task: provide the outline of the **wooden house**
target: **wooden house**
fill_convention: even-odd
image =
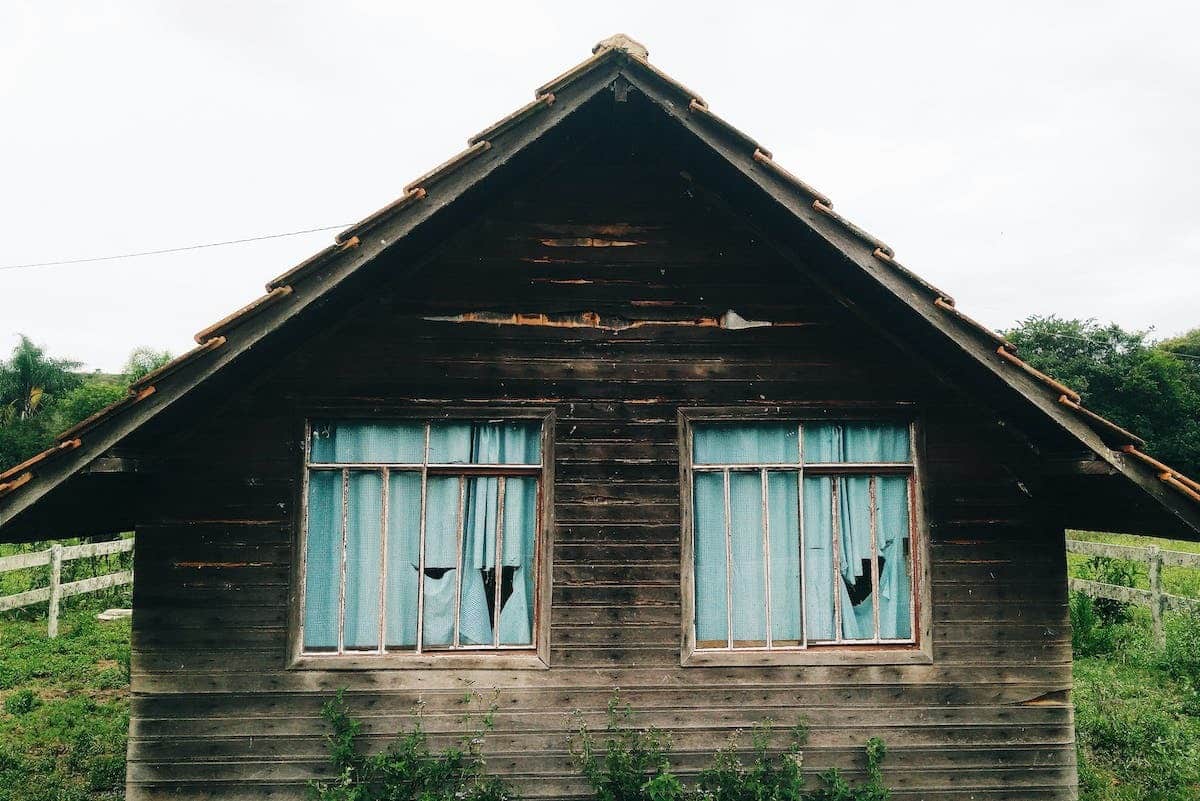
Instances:
[[[1070,799],[1076,791],[1064,529],[1075,527],[1195,538],[1200,530],[1200,486],[1144,453],[1139,437],[1088,411],[1077,393],[1027,365],[1011,344],[959,311],[950,295],[923,280],[690,90],[652,66],[642,45],[620,35],[598,44],[592,57],[538,89],[532,102],[471,138],[467,149],[405,187],[400,198],[339,235],[334,244],[268,283],[265,295],[197,335],[198,348],[135,383],[126,399],[63,434],[55,448],[0,475],[0,539],[136,531],[128,799],[302,798],[306,782],[328,770],[319,707],[340,687],[376,744],[409,725],[415,702],[423,701],[426,729],[439,736],[458,730],[464,690],[495,691],[500,706],[488,764],[532,797],[569,798],[585,791],[565,752],[569,710],[598,721],[616,686],[646,722],[673,733],[680,769],[694,771],[731,732],[769,719],[782,729],[803,716],[812,728],[805,768],[856,767],[864,739],[875,734],[890,746],[885,774],[898,799]]]

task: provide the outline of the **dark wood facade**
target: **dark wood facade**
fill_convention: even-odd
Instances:
[[[818,275],[817,256],[769,243],[757,233],[770,219],[734,213],[738,198],[716,187],[674,140],[619,116],[603,128],[582,126],[557,153],[464,216],[462,228],[408,263],[397,260],[348,297],[327,303],[320,325],[264,354],[234,382],[225,381],[188,410],[136,434],[127,446],[158,460],[152,495],[137,528],[129,798],[302,798],[306,781],[327,771],[320,706],[340,686],[377,746],[411,723],[415,703],[424,702],[426,729],[442,736],[458,731],[464,690],[498,691],[497,729],[487,742],[491,769],[513,777],[529,797],[568,798],[585,790],[566,754],[570,710],[583,710],[597,724],[615,687],[636,708],[640,722],[673,732],[680,769],[695,770],[730,733],[771,718],[782,731],[804,716],[813,730],[805,766],[858,768],[865,738],[879,735],[890,748],[884,774],[900,799],[1068,799],[1076,794],[1063,524],[1058,514],[1038,499],[1039,468],[1023,438],[1032,432],[1066,451],[1068,443],[1034,426],[1015,427],[891,323],[889,308],[854,303]],[[550,407],[555,415],[549,670],[375,669],[365,656],[357,669],[322,670],[289,666],[305,417],[513,406]],[[921,553],[926,574],[924,658],[894,665],[831,652],[820,665],[681,666],[679,409],[701,406],[802,410],[831,417],[874,410],[910,412],[921,427]],[[733,331],[714,324],[727,310],[774,325]],[[509,324],[456,321],[479,315],[520,315]]]

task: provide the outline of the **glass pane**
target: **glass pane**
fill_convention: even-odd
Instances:
[[[911,609],[912,593],[911,558],[908,479],[903,476],[878,476],[877,480],[877,533],[880,552],[880,637],[886,639],[910,639],[912,635]]]
[[[434,464],[540,464],[541,423],[537,421],[512,421],[500,423],[460,421],[431,423],[429,461]]]
[[[742,425],[724,424],[706,424],[693,426],[693,464],[794,464],[799,462],[797,425],[775,423]]]
[[[414,464],[421,462],[424,448],[424,423],[374,422],[334,422],[324,421],[312,423],[310,461],[317,463],[400,463]]]
[[[908,425],[885,423],[846,423],[842,424],[805,424],[804,429],[804,459],[806,463],[896,462],[903,463],[910,461],[909,430]]]
[[[734,472],[730,474],[731,543],[733,575],[733,637],[735,646],[765,646],[766,634],[766,600],[762,486],[760,473],[756,472]]]
[[[499,479],[490,477],[467,478],[462,557],[462,577],[459,590],[459,641],[461,645],[489,645],[493,643],[493,619],[494,593],[489,592],[495,572],[498,498]]]
[[[769,472],[768,477],[768,499],[770,554],[771,626],[773,645],[784,647],[802,644],[802,630],[798,496],[798,475],[794,472]]]
[[[535,564],[537,513],[537,479],[510,477],[506,479],[504,503],[501,582],[499,624],[501,645],[524,645],[533,643],[534,605],[536,601]]]
[[[423,582],[424,603],[423,616],[423,644],[428,647],[446,646],[453,643],[455,599],[460,524],[460,477],[430,476],[427,483],[426,540],[425,568]]]
[[[415,648],[418,613],[418,585],[421,500],[421,474],[417,472],[392,472],[389,477],[388,525],[387,540],[386,644],[389,649],[401,650]]]
[[[869,492],[870,476],[844,476],[836,479],[838,487],[840,579],[837,583],[841,598],[842,637],[849,640],[873,639],[875,635],[871,539],[871,505]]]
[[[834,636],[834,596],[832,534],[832,479],[828,477],[806,477],[803,481],[805,608],[807,635],[809,641],[833,640]]]
[[[343,639],[345,649],[373,649],[378,647],[380,634],[380,583],[383,558],[382,547],[382,476],[379,472],[351,471],[349,477],[346,534],[346,576]]]
[[[327,471],[310,471],[309,476],[305,568],[304,649],[309,651],[324,650],[336,650],[338,642],[339,601],[341,581],[341,546],[342,472]]]
[[[728,638],[728,624],[726,598],[727,588],[727,573],[723,475],[719,473],[696,473],[694,479],[694,532],[696,635],[698,647],[726,647]]]

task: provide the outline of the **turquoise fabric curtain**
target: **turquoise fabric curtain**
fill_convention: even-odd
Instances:
[[[693,464],[795,464],[799,463],[798,433],[796,425],[770,423],[744,425],[728,424],[698,425],[693,428]]]
[[[906,425],[878,423],[848,423],[844,424],[805,424],[804,429],[804,459],[805,463],[870,462],[906,462],[910,461],[908,429]]]
[[[871,507],[869,491],[870,476],[844,476],[836,479],[838,488],[840,579],[839,583],[842,635],[844,639],[872,639],[874,635],[874,612],[873,587],[868,592],[851,594],[852,586],[867,587],[871,579]]]
[[[833,640],[835,631],[832,502],[832,479],[828,477],[805,477],[803,481],[804,499],[803,503],[804,529],[805,609],[808,641]]]
[[[503,522],[503,537],[501,545],[503,567],[512,571],[511,594],[503,602],[499,614],[499,640],[502,645],[532,645],[535,593],[535,546],[537,515],[537,480],[531,477],[508,477],[506,481]]]
[[[422,586],[424,597],[423,628],[422,638],[425,645],[431,647],[444,646],[453,644],[455,597],[458,563],[458,546],[460,483],[466,480],[456,476],[429,476],[426,491],[427,500],[425,542],[425,573]]]
[[[308,486],[308,524],[305,563],[304,646],[306,650],[332,650],[338,647],[338,626],[341,579],[341,537],[342,475],[339,470],[310,471]]]
[[[345,606],[343,630],[344,647],[348,649],[373,649],[378,647],[380,634],[380,583],[383,560],[382,543],[382,477],[379,472],[350,471],[348,481],[346,535],[346,559],[344,601]]]
[[[770,553],[771,631],[773,642],[778,645],[797,644],[803,637],[802,626],[798,502],[798,474],[791,472],[768,472],[767,482]]]
[[[877,480],[877,536],[883,564],[880,577],[880,637],[886,639],[908,639],[912,637],[912,619],[911,562],[909,536],[910,528],[908,495],[909,489],[908,479],[903,476],[879,476]]]
[[[485,588],[485,571],[491,571],[495,567],[498,500],[498,479],[489,477],[474,477],[467,479],[466,512],[463,535],[462,578],[460,586],[460,604],[459,635],[461,645],[483,645],[493,643],[492,621],[488,600],[494,601]]]
[[[429,463],[434,464],[540,464],[541,423],[535,421],[515,421],[502,423],[452,422],[430,424]]]
[[[694,571],[695,588],[696,638],[699,643],[707,643],[710,647],[718,643],[724,644],[728,641],[727,562],[724,505],[724,481],[722,473],[695,473],[693,485]]]
[[[735,644],[750,645],[766,644],[766,593],[761,476],[756,472],[731,472],[730,477],[730,528],[733,586],[732,600],[733,620],[733,637]]]
[[[414,464],[421,463],[424,449],[424,424],[417,422],[412,423],[394,422],[374,423],[360,422],[314,422],[311,428],[312,436],[310,460],[317,463],[393,463]]]
[[[385,620],[385,645],[390,649],[401,650],[415,648],[418,613],[419,562],[421,503],[421,475],[417,472],[396,472],[391,473],[389,480],[387,563],[387,582]]]

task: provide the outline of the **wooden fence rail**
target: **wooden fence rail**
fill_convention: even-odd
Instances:
[[[50,569],[50,585],[0,598],[0,612],[49,601],[48,624],[48,634],[52,638],[57,636],[59,609],[62,599],[75,595],[97,591],[105,588],[133,583],[133,574],[131,570],[127,570],[67,583],[61,583],[61,569],[63,561],[133,551],[134,539],[124,539],[107,542],[67,546],[55,544],[47,550],[16,555],[0,558],[0,573],[48,565]]]
[[[1164,642],[1163,616],[1166,611],[1200,611],[1200,600],[1165,593],[1162,586],[1162,567],[1165,565],[1200,569],[1200,554],[1177,551],[1163,550],[1157,546],[1142,547],[1115,545],[1067,539],[1067,551],[1071,553],[1147,563],[1150,589],[1146,590],[1075,578],[1069,578],[1070,589],[1098,598],[1103,598],[1150,607],[1155,638],[1161,646]]]

